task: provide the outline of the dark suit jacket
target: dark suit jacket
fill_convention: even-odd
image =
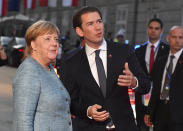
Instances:
[[[156,69],[155,71],[153,67],[152,70],[150,74],[149,74],[148,70],[146,66],[145,57],[147,45],[148,44],[147,42],[143,44],[138,48],[136,49],[135,53],[143,70],[146,74],[146,76],[147,74],[152,81],[152,73],[155,72],[156,74]],[[144,115],[147,111],[146,112],[147,108],[142,102],[142,94],[141,96],[138,92],[137,94],[136,92],[135,97],[136,108],[137,124],[139,120],[144,120]],[[169,45],[168,45],[161,41],[159,45],[158,51],[156,57],[154,64],[155,66],[157,63],[157,59],[161,57],[163,55],[165,55],[169,53]]]
[[[63,72],[61,72],[63,65],[65,62],[66,61],[72,57],[76,54],[78,53],[76,52],[78,52],[83,48],[79,47],[77,48],[75,48],[71,50],[64,53],[63,54],[60,60],[58,61],[57,62],[58,73],[60,77],[61,76],[63,75],[61,73]]]
[[[61,58],[62,61],[66,61],[76,54],[76,53],[82,49],[82,47],[79,47],[75,48],[71,50],[64,53],[63,54]]]
[[[118,44],[108,43],[107,46],[107,86],[106,97],[104,98],[101,91],[92,74],[90,68],[88,60],[86,55],[85,48],[78,52],[77,54],[67,61],[62,71],[62,79],[66,88],[67,88],[71,96],[71,111],[78,119],[78,131],[105,131],[106,122],[97,122],[88,118],[87,115],[87,108],[95,104],[99,104],[105,109],[109,111],[114,123],[116,127],[116,131],[137,131],[132,110],[129,99],[128,91],[128,87],[118,87],[117,82],[118,77],[123,71],[125,62],[129,62],[129,68],[137,78],[139,83],[139,88],[136,89],[136,91],[143,94],[148,92],[150,87],[150,83],[144,72],[142,71],[134,53],[133,50],[126,45],[122,45]]]
[[[7,64],[7,60],[0,60],[0,66],[6,65]]]
[[[172,122],[178,124],[183,124],[183,104],[182,100],[183,86],[183,52],[182,52],[177,63],[174,71],[171,77],[170,85],[169,98],[170,99],[169,102],[170,114]],[[165,68],[168,56],[169,55],[166,55],[159,59],[158,60],[158,66],[154,67],[156,70],[156,75],[152,74],[153,79],[154,83],[152,94],[148,108],[150,110],[150,114],[152,122],[154,121],[154,117],[156,113],[159,110],[156,110],[158,106],[160,99],[161,85],[163,76],[164,68]]]

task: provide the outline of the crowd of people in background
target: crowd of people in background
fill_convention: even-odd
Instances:
[[[83,7],[76,12],[73,17],[73,27],[76,33],[79,37],[75,44],[71,44],[70,32],[63,36],[59,40],[60,32],[57,26],[47,21],[39,21],[30,26],[26,32],[25,38],[27,43],[24,55],[23,61],[18,68],[13,81],[13,90],[14,112],[13,131],[35,130],[70,131],[149,131],[183,131],[183,104],[182,100],[183,86],[182,78],[183,76],[183,26],[173,26],[169,31],[166,43],[162,39],[164,24],[160,18],[153,18],[148,21],[147,27],[147,40],[137,48],[133,48],[127,44],[125,39],[124,30],[120,29],[114,37],[111,31],[104,34],[104,25],[102,19],[102,15],[99,9],[95,7]],[[128,89],[132,89],[135,94],[135,108],[136,118],[134,118],[134,113],[130,104]],[[0,44],[0,66],[7,64],[7,56]],[[55,65],[58,70],[59,79],[53,69]]]

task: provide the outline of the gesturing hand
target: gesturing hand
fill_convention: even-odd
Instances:
[[[123,70],[124,75],[119,75],[118,79],[118,83],[116,83],[120,86],[122,86],[135,87],[137,84],[137,80],[135,79],[133,74],[130,70],[128,66],[128,63],[126,62],[124,67],[126,68]]]

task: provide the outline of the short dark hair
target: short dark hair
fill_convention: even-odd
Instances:
[[[149,20],[148,25],[148,26],[153,22],[158,22],[160,25],[161,29],[163,29],[163,25],[164,27],[162,20],[158,18],[153,18]]]
[[[81,28],[82,23],[81,16],[84,14],[92,12],[97,12],[100,16],[102,20],[102,15],[99,9],[95,7],[87,6],[85,7],[84,7],[77,11],[73,17],[73,28],[76,29],[76,27],[80,27]]]

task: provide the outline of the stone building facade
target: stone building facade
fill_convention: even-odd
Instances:
[[[163,21],[165,26],[164,30],[163,39],[166,40],[166,36],[171,26],[176,25],[183,25],[183,0],[173,0],[175,1],[169,0],[79,0],[77,7],[62,7],[62,0],[57,0],[57,7],[39,7],[39,0],[36,0],[36,9],[24,9],[23,4],[23,0],[21,0],[20,13],[28,17],[32,20],[36,21],[40,19],[48,20],[53,22],[61,29],[62,35],[66,35],[69,31],[73,42],[75,41],[77,37],[72,27],[72,17],[75,11],[79,8],[86,5],[89,6],[94,6],[98,7],[101,11],[103,15],[103,21],[105,25],[105,34],[111,32],[114,38],[120,31],[124,33],[125,39],[129,40],[129,44],[143,43],[147,39],[146,35],[146,31],[147,23],[149,19],[155,17],[159,18]],[[11,12],[8,12],[8,16],[12,14]]]

